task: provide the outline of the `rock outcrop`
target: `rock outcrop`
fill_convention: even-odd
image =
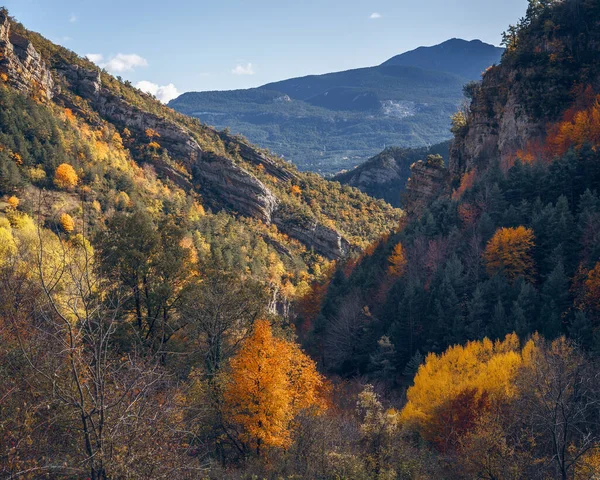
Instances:
[[[256,165],[260,165],[265,168],[265,172],[279,180],[284,182],[289,180],[293,180],[297,179],[297,175],[291,170],[287,168],[283,168],[266,155],[244,142],[225,132],[219,132],[220,138],[227,144],[232,144],[236,147],[241,158],[250,163]]]
[[[5,13],[0,10],[0,75],[2,79],[18,90],[24,93],[49,99],[52,98],[54,85],[52,76],[48,67],[29,40],[11,31],[11,24]]]
[[[457,178],[473,168],[484,168],[496,160],[505,165],[515,158],[517,151],[526,149],[529,143],[543,139],[545,132],[545,123],[531,119],[517,98],[516,91],[508,86],[515,84],[515,72],[507,73],[502,66],[493,68],[484,76],[480,89],[473,99],[470,109],[467,125],[463,134],[459,134],[451,146],[449,166],[451,173]]]
[[[452,177],[450,171],[444,167],[443,160],[438,156],[429,156],[426,161],[419,160],[411,166],[411,177],[409,178],[404,196],[404,204],[406,212],[410,215],[418,215],[434,200],[450,193],[450,182]]]
[[[273,219],[274,223],[281,231],[305,244],[321,255],[329,259],[340,259],[346,257],[350,250],[350,243],[344,238],[334,229],[325,226],[314,220],[302,222],[283,218],[276,215]]]
[[[139,109],[102,87],[99,72],[85,69],[76,65],[63,65],[58,69],[73,91],[89,101],[100,115],[114,123],[128,128],[137,138],[143,138],[147,129],[151,129],[158,133],[161,146],[167,150],[172,158],[182,162],[193,175],[195,181],[194,185],[212,196],[217,197],[232,209],[243,215],[255,217],[266,223],[271,223],[273,213],[277,205],[277,199],[267,187],[254,176],[237,165],[230,159],[205,152],[187,129],[169,120]],[[176,171],[165,165],[159,165],[154,162],[155,168],[163,173],[181,186],[188,188],[191,184]]]
[[[411,174],[410,166],[419,159],[423,159],[432,154],[440,154],[447,160],[449,151],[449,142],[444,142],[431,147],[417,148],[412,149],[406,148],[390,147],[368,160],[363,164],[352,170],[338,174],[332,179],[344,184],[353,186],[373,197],[382,199],[396,207],[400,207],[402,194],[405,190],[407,181]]]

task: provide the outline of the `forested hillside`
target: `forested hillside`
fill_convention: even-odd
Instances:
[[[198,478],[212,463],[233,465],[264,442],[264,449],[287,444],[295,414],[323,403],[320,389],[323,382],[310,359],[295,346],[289,306],[341,259],[354,256],[376,238],[396,228],[403,213],[354,189],[306,173],[237,137],[207,127],[160,104],[156,99],[109,75],[86,60],[28,30],[1,9],[0,18],[0,376],[3,386],[0,403],[0,477],[5,478],[163,478]],[[265,425],[268,439],[254,429],[254,418],[244,418],[245,405],[234,406],[242,397],[245,362],[239,362],[239,386],[232,358],[252,334],[260,345],[271,341],[278,354],[289,348],[289,363],[269,364],[280,392],[291,394],[276,405],[278,434]],[[236,390],[227,402],[225,384]]]
[[[374,243],[357,263],[348,262],[313,290],[313,301],[320,301],[320,309],[306,309],[302,321],[305,345],[326,371],[350,378],[363,375],[385,392],[399,392],[408,384],[407,401],[398,419],[390,418],[386,426],[416,433],[451,471],[450,478],[594,478],[598,473],[599,419],[597,361],[600,350],[600,301],[598,283],[600,268],[600,194],[598,35],[600,8],[596,1],[573,1],[530,2],[526,17],[505,33],[507,50],[500,65],[489,70],[481,82],[468,85],[471,106],[453,117],[453,140],[448,169],[432,158],[414,165],[405,206],[412,213],[399,232]]]

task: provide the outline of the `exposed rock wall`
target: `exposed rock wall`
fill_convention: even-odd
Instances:
[[[511,86],[515,84],[515,72],[507,73],[503,66],[493,68],[484,75],[481,87],[471,103],[466,131],[455,139],[451,147],[449,166],[451,173],[458,178],[465,172],[474,168],[484,168],[494,161],[506,164],[515,158],[517,151],[525,149],[529,143],[543,138],[545,130],[545,123],[532,120],[518,102],[515,91]]]
[[[348,241],[340,235],[340,233],[333,229],[320,224],[316,221],[308,222],[300,222],[283,218],[276,215],[273,220],[279,229],[291,237],[296,239],[313,249],[318,253],[329,259],[340,259],[346,257],[350,250],[350,245]]]
[[[87,70],[76,65],[63,65],[58,70],[73,91],[89,101],[103,117],[114,123],[130,129],[136,136],[143,137],[145,130],[150,128],[158,133],[161,146],[167,149],[171,157],[182,162],[193,175],[193,183],[169,166],[158,161],[153,163],[156,169],[184,188],[198,187],[202,193],[242,215],[251,216],[269,224],[273,222],[283,231],[329,259],[344,258],[351,246],[337,231],[315,222],[306,225],[283,220],[275,215],[279,206],[279,201],[269,188],[253,175],[228,158],[203,151],[198,143],[187,129],[175,123],[139,109],[102,87],[100,73],[94,70]],[[261,152],[231,136],[222,132],[221,139],[237,146],[240,156],[249,163],[264,166],[265,171],[282,181],[295,179],[293,171],[286,170]]]
[[[193,173],[196,185],[208,190],[224,203],[241,214],[258,218],[266,223],[271,223],[271,217],[277,205],[277,200],[270,190],[255,177],[235,164],[232,160],[203,152],[201,148],[190,132],[182,126],[153,114],[141,110],[113,94],[101,85],[101,79],[98,71],[87,70],[75,65],[64,65],[59,70],[74,91],[91,102],[95,109],[105,118],[114,123],[128,128],[138,136],[143,137],[146,129],[152,129],[160,135],[159,141],[162,147],[166,149],[173,158],[180,161]],[[174,180],[181,186],[189,186],[184,178],[168,166],[154,164],[155,168]]]
[[[429,160],[424,162],[420,160],[411,165],[411,177],[409,178],[404,196],[404,204],[406,212],[410,215],[418,215],[435,199],[443,196],[449,194],[451,175],[448,169],[444,167],[442,163]]]
[[[0,10],[0,73],[7,82],[21,92],[31,95],[44,97],[48,99],[52,98],[54,85],[52,76],[48,67],[29,40],[11,31],[11,25],[6,15]]]

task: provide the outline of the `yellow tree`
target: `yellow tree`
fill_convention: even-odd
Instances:
[[[74,220],[73,219],[69,214],[65,213],[63,213],[60,217],[60,223],[62,228],[64,232],[69,233],[70,233],[74,230],[75,226]]]
[[[300,411],[315,407],[320,409],[323,405],[319,393],[324,381],[318,373],[314,362],[301,351],[294,343],[274,337],[269,322],[265,320],[260,320],[255,323],[252,335],[243,344],[238,354],[230,360],[231,370],[231,380],[224,393],[225,410],[228,420],[242,428],[239,438],[247,447],[255,448],[258,455],[268,447],[286,447],[290,445],[294,418]]]
[[[488,243],[485,250],[484,255],[487,271],[490,276],[499,273],[503,273],[509,280],[513,280],[520,276],[532,282],[535,272],[534,263],[532,255],[532,250],[535,245],[534,241],[535,239],[533,231],[522,226],[514,228],[501,228],[497,230],[492,238]]]
[[[407,425],[417,430],[427,439],[443,449],[460,439],[455,435],[465,431],[476,422],[477,418],[494,404],[500,404],[516,395],[517,391],[515,381],[519,369],[531,355],[534,345],[531,341],[521,351],[518,337],[514,334],[510,334],[502,341],[492,342],[487,339],[471,342],[464,346],[453,346],[440,355],[430,354],[415,376],[414,385],[407,390],[408,401],[401,413],[401,419]]]

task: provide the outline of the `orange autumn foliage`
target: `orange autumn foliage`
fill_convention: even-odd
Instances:
[[[476,175],[474,168],[461,177],[459,188],[453,192],[452,197],[453,200],[459,200],[465,192],[465,191],[469,189],[473,186]]]
[[[12,196],[7,199],[7,201],[8,205],[12,208],[15,209],[17,208],[20,202],[18,198],[16,196]]]
[[[293,185],[290,190],[290,193],[294,195],[300,195],[302,192],[301,188],[299,186],[295,185]]]
[[[405,270],[406,265],[407,261],[402,244],[398,243],[394,248],[392,253],[388,260],[389,265],[388,268],[388,275],[393,278],[398,278],[402,276]]]
[[[535,239],[533,230],[521,226],[514,228],[499,228],[487,245],[484,254],[488,274],[492,276],[498,273],[502,273],[510,280],[514,280],[521,276],[528,280],[532,280],[535,274],[534,264],[532,254]]]
[[[69,189],[75,187],[78,182],[78,177],[73,167],[69,164],[63,163],[57,167],[55,174],[54,181],[55,185],[59,188],[65,189]]]
[[[598,262],[592,270],[590,270],[584,283],[584,303],[587,309],[596,313],[600,313],[600,262]]]
[[[224,393],[225,411],[229,420],[241,427],[240,440],[261,454],[265,448],[274,447],[284,448],[290,446],[294,418],[303,410],[325,408],[320,392],[323,386],[323,379],[316,369],[315,363],[301,351],[295,343],[274,337],[270,324],[265,320],[260,320],[255,323],[252,335],[245,341],[238,354],[230,361],[231,371],[231,380]]]
[[[551,157],[564,155],[570,148],[579,149],[585,144],[589,144],[595,149],[600,146],[600,94],[593,98],[590,105],[585,108],[574,113],[570,110],[566,113],[561,122],[555,125],[550,129],[547,141],[548,151]]]

